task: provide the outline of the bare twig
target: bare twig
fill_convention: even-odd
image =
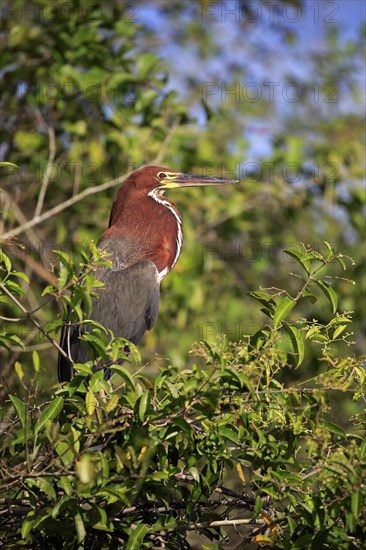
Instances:
[[[40,191],[34,215],[35,218],[38,217],[41,213],[46,193],[49,183],[50,178],[50,174],[52,169],[55,158],[56,152],[56,145],[55,132],[53,127],[47,125],[40,112],[39,109],[36,109],[36,115],[37,119],[42,127],[47,131],[49,139],[49,154],[46,168],[44,173]]]
[[[260,519],[247,519],[222,520],[203,522],[196,522],[188,524],[182,524],[175,527],[170,528],[164,531],[159,531],[161,534],[166,533],[166,534],[175,532],[180,531],[184,531],[204,529],[218,527],[223,527],[245,525],[258,525],[263,526],[267,525],[265,521]]]
[[[26,318],[30,320],[35,327],[40,331],[63,356],[69,359],[67,354],[60,346],[44,329],[36,317],[31,313],[26,310],[26,309],[18,300],[8,289],[3,283],[0,283],[0,287],[20,310],[24,313]]]
[[[24,319],[20,317],[21,318],[10,318],[3,316],[0,315],[0,320],[10,322],[15,322],[13,323],[19,322],[23,320],[24,320]]]
[[[64,210],[88,196],[96,194],[113,187],[123,182],[128,174],[119,177],[97,186],[90,187],[77,194],[42,214],[34,217],[30,220],[16,228],[6,233],[1,237],[5,240],[18,235],[41,223]]]
[[[21,227],[29,223],[26,218],[22,211],[19,207],[16,202],[13,198],[8,192],[1,188],[2,201],[3,199],[10,207]],[[40,240],[36,234],[32,229],[27,227],[26,229],[30,229],[27,234],[28,238],[32,245],[36,247],[37,244]],[[19,229],[19,227],[15,229],[8,232],[3,235],[3,238],[9,238],[13,233]]]

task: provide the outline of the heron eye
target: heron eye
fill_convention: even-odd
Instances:
[[[166,178],[167,176],[167,174],[163,172],[159,172],[157,175],[157,178],[160,180],[162,180]]]

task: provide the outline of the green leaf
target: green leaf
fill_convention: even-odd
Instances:
[[[119,365],[115,364],[110,366],[110,369],[118,374],[123,378],[126,383],[132,390],[136,390],[136,384],[132,376],[126,367]]]
[[[307,332],[306,331],[305,339],[314,339],[320,333],[321,329],[321,327],[317,326],[311,326]]]
[[[23,280],[28,283],[30,282],[28,277],[25,273],[16,271],[14,271],[13,270],[12,275],[22,279]]]
[[[345,325],[339,325],[335,330],[332,336],[333,340],[337,339],[344,330],[345,330],[347,326]]]
[[[7,272],[10,273],[11,269],[11,261],[9,257],[0,249],[0,262],[4,263],[5,267]]]
[[[22,380],[24,376],[24,372],[21,364],[20,364],[17,360],[14,366],[16,373],[19,379]]]
[[[223,379],[229,379],[228,381],[232,383],[235,386],[239,386],[241,389],[242,385],[242,381],[239,374],[238,373],[235,369],[231,368],[225,368],[217,372],[217,376],[218,376]]]
[[[141,422],[144,422],[146,415],[146,414],[150,407],[150,400],[151,398],[149,389],[148,391],[147,389],[139,399],[139,405],[138,412],[139,418]]]
[[[362,460],[366,461],[366,437],[365,437],[362,442],[360,446],[360,456],[361,460]]]
[[[336,313],[338,303],[338,299],[336,294],[332,287],[327,283],[321,280],[315,280],[316,283],[331,304],[333,313]]]
[[[88,390],[86,394],[85,400],[86,402],[86,410],[88,415],[91,416],[94,414],[95,409],[97,402],[97,400],[94,394],[91,390]]]
[[[52,500],[56,501],[57,497],[54,485],[48,479],[42,478],[41,477],[34,480],[34,485],[39,487],[40,490],[52,498]],[[28,481],[28,485],[29,487],[29,483]]]
[[[131,505],[126,494],[128,491],[128,487],[118,487],[114,485],[110,487],[105,487],[101,490],[96,493],[96,496],[100,496],[105,498],[106,496],[109,497],[108,502],[110,504],[117,502],[122,502],[127,506]]]
[[[12,402],[17,412],[18,416],[22,426],[25,427],[27,413],[26,406],[23,401],[22,401],[17,397],[13,395],[9,395],[10,399]]]
[[[109,464],[108,460],[105,456],[103,452],[99,451],[99,457],[101,465],[101,469],[102,479],[104,480],[108,480],[109,476]]]
[[[25,293],[22,287],[16,282],[8,279],[6,282],[6,285],[9,290],[14,294],[20,296],[24,296]]]
[[[317,297],[313,295],[309,288],[306,288],[302,291],[301,296],[301,297],[305,299],[306,298],[310,300],[312,304],[316,303],[317,299]]]
[[[314,250],[311,250],[302,256],[302,260],[304,261],[311,260],[315,260],[320,261],[324,263],[324,259],[322,255],[318,252]]]
[[[90,346],[95,352],[98,355],[105,361],[107,361],[107,355],[105,350],[107,343],[101,338],[87,332],[82,335],[80,339],[85,342],[89,342],[87,343],[91,345]]]
[[[303,361],[304,357],[304,343],[302,335],[295,325],[288,323],[284,323],[284,327],[290,337],[294,352],[296,356],[296,367],[300,366]]]
[[[40,361],[39,356],[37,352],[38,351],[33,351],[32,355],[33,365],[35,372],[39,372],[40,365]]]
[[[132,533],[127,542],[125,546],[125,550],[139,550],[141,547],[143,541],[148,531],[148,530],[147,526],[140,524]]]
[[[138,74],[143,78],[147,77],[153,68],[158,62],[159,61],[156,56],[150,53],[145,53],[143,54],[138,56],[137,62],[136,66]]]
[[[12,167],[17,168],[19,167],[15,164],[7,161],[1,161],[0,163],[0,167]]]
[[[305,254],[301,254],[297,252],[288,249],[284,251],[285,253],[286,254],[296,260],[307,273],[311,273],[311,263],[306,259],[305,258]]]
[[[58,484],[64,491],[67,496],[71,496],[72,492],[72,487],[73,477],[71,476],[61,476],[58,482]]]
[[[21,535],[24,540],[28,535],[32,529],[35,519],[35,512],[33,511],[29,511],[25,519],[22,524],[21,531]]]
[[[44,330],[48,333],[58,329],[63,326],[64,322],[59,319],[54,319],[56,320],[51,321],[44,326]]]
[[[59,281],[59,285],[61,289],[73,278],[74,274],[73,268],[66,253],[58,250],[54,250],[54,252],[58,257],[60,262],[59,271],[59,275],[58,279]]]
[[[77,372],[79,372],[86,375],[87,376],[92,376],[93,374],[91,367],[86,364],[82,364],[76,363],[73,365],[73,369]]]
[[[41,296],[44,296],[48,294],[53,294],[55,291],[56,290],[54,286],[52,285],[47,285],[43,290]]]
[[[64,404],[64,400],[60,395],[52,400],[48,406],[43,412],[39,418],[35,426],[35,430],[36,432],[42,429],[47,422],[55,419],[59,415],[63,408]]]
[[[52,518],[55,518],[60,512],[63,505],[67,503],[68,504],[68,506],[70,506],[68,503],[73,502],[74,502],[74,499],[68,496],[64,495],[55,505],[52,510]]]
[[[347,438],[345,431],[340,427],[335,424],[332,423],[327,421],[323,421],[323,426],[330,431],[336,434],[345,439]]]
[[[68,441],[64,441],[58,440],[55,444],[55,448],[56,452],[59,456],[63,463],[66,468],[70,467],[74,459],[74,453],[72,449],[70,448],[70,444]]]
[[[238,433],[233,428],[229,427],[219,427],[218,431],[222,437],[223,436],[226,439],[236,444],[238,443]]]
[[[199,483],[200,479],[200,475],[198,469],[195,467],[190,467],[188,471],[196,482]]]
[[[287,296],[278,304],[278,305],[275,310],[275,312],[273,318],[274,328],[275,330],[279,327],[281,323],[285,318],[291,311],[295,306],[297,302],[291,298]]]
[[[119,400],[119,396],[116,394],[114,394],[110,399],[107,404],[106,403],[105,409],[107,413],[111,412],[116,406]]]
[[[265,329],[260,329],[260,330],[253,334],[250,339],[251,345],[257,349],[257,350],[261,349],[263,345],[267,342],[268,342],[270,334],[270,331]]]
[[[336,255],[335,260],[339,262],[343,269],[343,270],[347,270],[347,267],[345,261],[344,262],[343,257],[341,254],[337,256]]]
[[[265,306],[265,312],[270,318],[276,304],[275,302],[268,293],[261,291],[256,291],[254,292],[250,292],[249,295],[261,304]]]
[[[74,521],[77,534],[77,540],[79,544],[85,539],[86,535],[86,531],[83,520],[81,515],[78,511],[74,516]]]
[[[271,303],[274,305],[275,305],[275,303],[273,299],[271,297],[269,293],[263,291],[257,290],[259,291],[250,292],[249,294],[250,296],[264,304]]]
[[[313,534],[308,533],[308,534],[303,535],[296,540],[293,545],[292,548],[297,550],[304,549],[309,550],[310,547],[311,549],[311,543],[313,539]]]
[[[257,495],[255,500],[254,513],[257,517],[259,515],[263,507],[263,502],[261,496]]]
[[[338,315],[329,322],[328,326],[339,325],[347,324],[352,323],[352,320],[348,317],[343,316],[345,315]]]
[[[360,491],[355,491],[352,493],[351,500],[351,505],[352,513],[356,521],[359,517],[361,506],[361,495]]]
[[[97,512],[99,517],[98,521],[92,523],[93,530],[94,529],[100,530],[108,532],[113,532],[113,525],[112,521],[108,518],[107,513],[103,508],[94,504],[93,507],[93,511]]]
[[[182,432],[184,432],[189,437],[191,437],[193,432],[192,428],[188,422],[182,418],[180,417],[176,417],[172,422],[172,426],[178,426]]]

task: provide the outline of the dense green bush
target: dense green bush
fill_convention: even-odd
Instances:
[[[301,254],[288,251],[298,267],[297,292],[292,296],[284,289],[259,290],[251,294],[263,307],[269,321],[255,333],[232,345],[225,339],[214,345],[202,342],[194,346],[191,353],[200,359],[192,368],[180,371],[172,365],[162,368],[155,380],[145,375],[136,347],[123,365],[117,363],[125,347],[125,339],[114,339],[109,344],[103,328],[93,323],[85,339],[95,352],[96,360],[75,366],[76,373],[70,383],[55,389],[52,399],[44,404],[37,394],[40,365],[38,353],[33,351],[33,375],[25,375],[20,361],[14,366],[24,391],[10,395],[4,410],[1,443],[0,539],[4,547],[53,548],[187,548],[206,540],[204,548],[216,548],[226,540],[245,541],[276,548],[351,549],[361,548],[366,536],[366,485],[366,451],[364,401],[365,371],[359,358],[333,354],[334,345],[340,340],[346,347],[352,336],[351,313],[337,311],[337,289],[332,285],[349,260],[325,243],[323,254],[306,247]],[[61,268],[58,286],[45,289],[75,309],[82,319],[80,304],[93,289],[92,265],[79,279],[71,262],[60,252]],[[300,384],[289,384],[282,373],[300,367],[310,342],[317,343],[319,360],[325,365],[321,374]],[[22,292],[17,280],[25,275],[14,271],[7,256],[2,255],[2,300],[17,302]],[[329,320],[326,324],[297,316],[297,307],[302,300],[316,301],[320,292],[329,302]],[[358,412],[338,425],[333,422],[335,394],[353,397]],[[100,355],[113,363],[117,388],[104,381],[102,371],[93,372]],[[44,328],[48,335],[62,323],[58,321]],[[3,340],[9,346],[17,338],[9,333]],[[108,261],[97,257],[94,247],[94,262]]]

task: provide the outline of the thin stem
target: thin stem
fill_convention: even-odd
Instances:
[[[26,309],[17,299],[6,287],[3,283],[0,283],[0,287],[25,315],[25,317],[29,319],[32,323],[51,343],[62,355],[68,359],[70,359],[67,354],[60,346],[44,329],[41,325],[37,318],[31,313],[26,310]]]
[[[47,125],[40,112],[37,108],[36,113],[37,119],[43,128],[47,131],[49,139],[49,154],[46,168],[44,173],[40,191],[34,215],[34,218],[37,218],[41,213],[50,179],[50,176],[54,161],[56,153],[56,145],[55,132],[53,127]]]

